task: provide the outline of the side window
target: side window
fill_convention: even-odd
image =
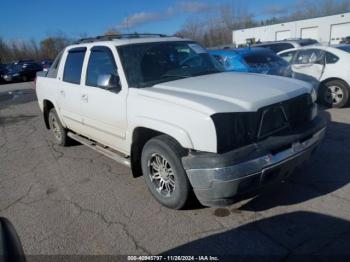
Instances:
[[[336,63],[339,59],[340,58],[335,55],[329,52],[326,52],[326,64],[332,64]]]
[[[291,63],[292,63],[296,52],[294,51],[289,51],[291,52],[286,52],[282,54],[280,54],[280,57],[290,64]]]
[[[295,64],[312,64],[317,63],[322,60],[322,58],[324,54],[321,50],[313,49],[309,49],[307,50],[303,50],[299,52],[294,63]]]
[[[99,78],[105,76],[109,76],[116,77],[118,73],[117,72],[117,67],[113,55],[111,51],[108,47],[92,47],[87,69],[86,80],[86,85],[90,86],[99,87]]]
[[[47,77],[54,78],[56,78],[58,73],[58,70],[63,53],[63,51],[61,51],[57,56],[53,62],[53,63],[49,69],[48,74],[47,72]]]
[[[69,50],[67,58],[65,64],[63,77],[63,81],[75,84],[80,84],[82,68],[83,65],[86,48],[75,48],[70,50]]]

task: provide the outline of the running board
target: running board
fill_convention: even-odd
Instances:
[[[103,146],[98,144],[95,142],[76,134],[72,133],[73,132],[68,132],[67,135],[74,140],[75,140],[82,144],[87,146],[92,149],[114,160],[119,163],[128,167],[132,166],[131,165],[129,159],[116,152],[116,151],[107,147],[103,147]]]

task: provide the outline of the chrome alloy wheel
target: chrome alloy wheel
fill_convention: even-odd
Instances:
[[[53,132],[53,134],[57,141],[61,141],[62,137],[61,129],[60,128],[55,115],[54,114],[50,114],[50,120],[51,128]]]
[[[328,86],[325,92],[325,96],[324,98],[325,100],[329,105],[336,104],[340,103],[343,99],[344,97],[344,93],[342,89],[340,87],[336,86]]]
[[[160,194],[164,196],[169,197],[171,196],[175,189],[175,179],[173,170],[169,162],[164,157],[157,153],[153,153],[151,157],[148,162],[149,174],[151,181],[155,187],[156,191]]]

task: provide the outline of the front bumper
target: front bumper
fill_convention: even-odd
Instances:
[[[198,199],[203,205],[210,206],[222,206],[230,204],[234,202],[237,196],[249,193],[258,189],[270,183],[282,180],[293,173],[296,168],[301,166],[306,161],[315,150],[325,135],[326,125],[323,119],[318,117],[303,127],[292,131],[285,135],[281,136],[271,137],[260,142],[237,149],[221,155],[209,153],[190,154],[182,159],[183,164],[195,193]]]
[[[3,81],[4,80],[8,82],[12,81],[12,77],[8,75],[4,75],[3,77]]]
[[[15,76],[9,75],[5,75],[4,74],[3,79],[7,82],[17,81],[15,80],[21,78],[17,75]]]

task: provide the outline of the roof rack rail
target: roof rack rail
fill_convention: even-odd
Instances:
[[[101,41],[111,41],[115,39],[132,39],[139,38],[158,37],[167,37],[167,35],[163,34],[157,34],[145,33],[139,34],[133,33],[135,34],[122,34],[106,35],[98,36],[94,37],[82,38],[75,42],[75,44],[86,43],[96,42]]]

